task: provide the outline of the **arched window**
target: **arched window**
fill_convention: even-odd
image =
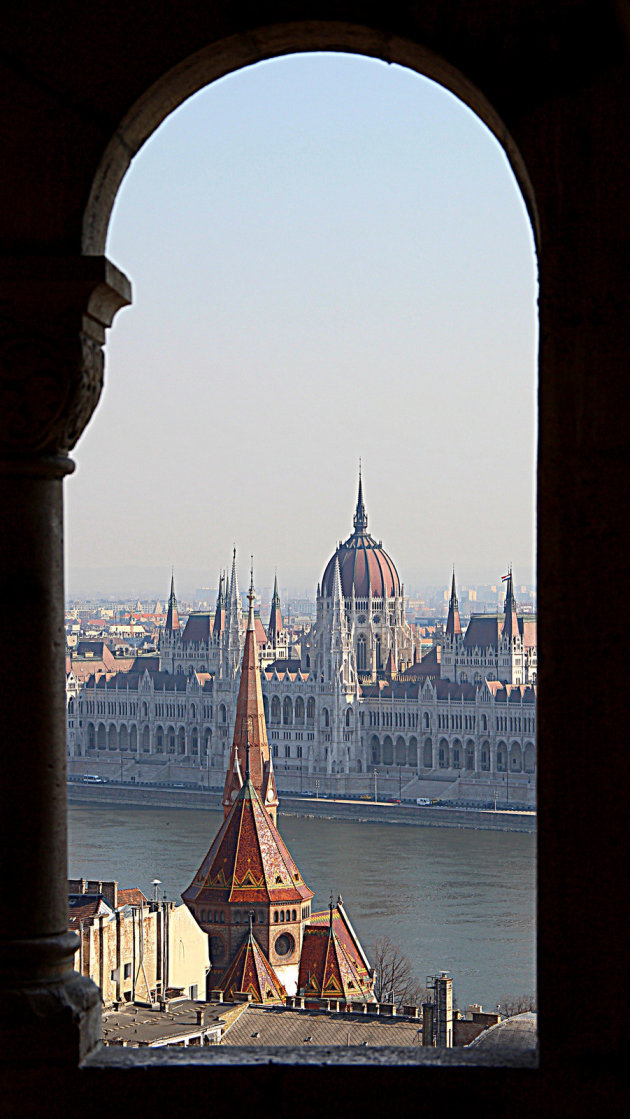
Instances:
[[[367,653],[366,640],[364,635],[360,635],[357,642],[357,668],[359,672],[365,672],[367,667]]]
[[[285,696],[283,703],[283,725],[291,725],[293,720],[293,707],[291,697]]]
[[[306,709],[307,721],[312,724],[314,722],[315,714],[315,701],[314,697],[308,697]]]
[[[280,720],[281,709],[280,700],[278,696],[273,696],[271,700],[271,722],[279,722]]]
[[[325,707],[322,712],[323,727],[328,728],[330,724],[329,710]]]

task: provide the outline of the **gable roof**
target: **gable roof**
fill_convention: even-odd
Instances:
[[[251,995],[254,1002],[261,1003],[272,1001],[281,1003],[286,996],[286,991],[250,928],[248,933],[232,962],[217,983],[217,988],[224,991],[228,999],[233,999],[237,993],[242,992]]]

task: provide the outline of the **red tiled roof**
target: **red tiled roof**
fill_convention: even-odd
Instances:
[[[372,999],[372,986],[371,979],[347,927],[338,910],[334,909],[331,929],[330,912],[316,914],[305,929],[299,971],[298,990],[313,995],[351,1000]]]
[[[243,786],[191,884],[181,895],[185,902],[213,904],[218,902],[251,903],[300,903],[312,899],[313,893],[305,883],[283,840],[264,807],[252,782],[248,779]]]
[[[283,1002],[286,995],[286,991],[253,934],[250,930],[232,962],[218,983],[217,988],[224,991],[229,1000],[233,1000],[236,993],[241,992],[251,994],[254,1002]]]
[[[138,887],[126,889],[118,889],[117,894],[117,903],[118,907],[125,905],[133,905],[148,904],[148,900]]]

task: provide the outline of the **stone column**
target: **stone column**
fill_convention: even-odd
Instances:
[[[54,1064],[77,1063],[100,1038],[100,996],[97,986],[72,970],[79,937],[68,931],[66,823],[66,738],[62,480],[74,467],[68,456],[95,408],[102,387],[104,335],[118,309],[131,301],[128,280],[103,258],[49,259],[35,257],[0,261],[0,277],[5,294],[0,332],[0,513],[4,527],[1,554],[5,640],[0,645],[0,671],[4,680],[12,679],[15,701],[3,708],[0,750],[0,815],[2,834],[0,945],[0,1062],[14,1065],[33,1061]]]

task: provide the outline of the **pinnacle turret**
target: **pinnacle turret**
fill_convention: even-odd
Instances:
[[[274,647],[277,645],[280,633],[283,627],[280,599],[278,588],[277,572],[274,579],[274,587],[267,636],[270,644]]]
[[[180,626],[178,614],[177,602],[175,594],[174,581],[174,572],[172,572],[169,600],[165,625],[165,632],[173,633],[180,630]]]
[[[502,634],[503,639],[510,639],[519,636],[519,632],[517,616],[517,604],[513,592],[513,579],[511,564],[507,575],[503,577],[503,581],[507,581],[506,595],[504,609],[504,620]]]
[[[451,593],[449,603],[448,615],[445,632],[447,636],[452,638],[462,633],[455,579],[455,569],[453,568]]]
[[[361,464],[359,470],[358,496],[356,508],[353,521],[355,534],[366,533],[367,531],[368,520],[363,498]]]

